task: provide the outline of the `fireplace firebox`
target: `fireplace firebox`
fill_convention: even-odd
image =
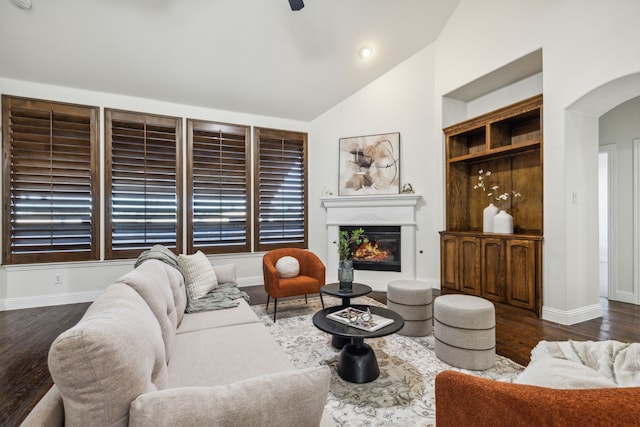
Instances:
[[[360,245],[352,244],[351,250],[354,270],[363,270],[401,272],[401,230],[400,226],[340,226],[340,231],[347,231],[349,232],[362,227],[369,242]]]

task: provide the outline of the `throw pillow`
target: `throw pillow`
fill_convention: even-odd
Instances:
[[[218,284],[217,278],[213,267],[205,255],[201,251],[197,251],[194,255],[189,255],[180,254],[178,257],[178,263],[182,272],[185,277],[185,282],[188,295],[191,299],[197,299],[202,297],[212,290],[217,288]]]
[[[299,273],[300,267],[299,263],[297,259],[291,256],[284,256],[277,261],[275,266],[281,278],[291,278],[296,277]]]
[[[217,279],[219,284],[228,283],[236,283],[236,267],[234,263],[229,264],[221,265],[216,265],[213,267],[215,271]]]

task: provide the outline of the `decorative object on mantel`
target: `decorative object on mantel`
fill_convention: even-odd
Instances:
[[[399,179],[400,165],[399,147],[400,133],[383,134],[357,137],[341,138],[339,142],[339,195],[400,194],[400,183]]]
[[[323,197],[332,197],[334,196],[334,192],[330,189],[326,187],[325,187],[322,192]]]
[[[401,193],[402,194],[414,194],[415,192],[413,189],[412,185],[409,183],[405,183],[403,186]]]
[[[339,232],[339,241],[333,241],[338,247],[339,262],[338,271],[338,277],[341,291],[349,292],[352,288],[353,276],[353,262],[350,258],[351,254],[351,245],[355,243],[357,245],[368,242],[368,238],[364,234],[364,230],[360,228],[352,231],[351,233],[345,230]]]
[[[508,234],[513,234],[513,217],[505,210],[491,203],[483,210],[483,232],[487,233]],[[491,176],[491,171],[480,169],[478,172],[478,183],[474,185],[473,189],[481,189],[498,204],[505,202],[511,197],[515,198],[523,196],[516,191],[506,192],[497,195],[493,193],[500,188],[498,185],[488,185],[485,178]]]

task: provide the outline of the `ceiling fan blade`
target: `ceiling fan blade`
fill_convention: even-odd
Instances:
[[[303,0],[289,0],[289,1],[291,8],[292,11],[297,11],[301,10],[304,6]]]

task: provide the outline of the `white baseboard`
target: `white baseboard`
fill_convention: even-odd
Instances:
[[[543,306],[542,313],[542,319],[565,325],[571,325],[596,318],[602,317],[602,308],[600,304],[595,304],[583,307],[576,309],[565,311]]]
[[[35,296],[10,298],[0,300],[0,311],[4,311],[47,306],[51,306],[91,302],[104,292],[102,291],[90,291],[86,292],[79,292],[60,294],[56,294]]]
[[[633,304],[636,304],[636,300],[635,296],[633,292],[623,291],[615,291],[614,289],[614,294],[610,299],[615,301]]]
[[[238,286],[239,288],[259,285],[263,285],[264,281],[263,276],[253,276],[251,277],[247,277],[237,278]]]

